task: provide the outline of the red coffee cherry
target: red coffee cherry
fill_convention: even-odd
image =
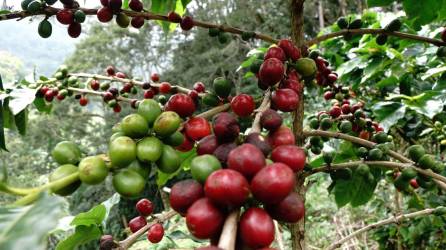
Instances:
[[[136,208],[139,213],[143,216],[148,216],[151,214],[152,214],[154,208],[153,207],[153,203],[149,200],[144,198],[144,199],[139,200],[136,205]]]
[[[160,79],[160,75],[157,73],[152,73],[151,78],[152,81],[154,82],[158,82]]]
[[[87,98],[83,96],[83,98],[82,96],[79,100],[79,104],[82,106],[86,106],[88,103],[88,99]]]
[[[233,98],[231,102],[231,107],[234,113],[241,117],[243,117],[250,116],[253,112],[255,108],[255,103],[253,97],[249,95],[245,94],[240,94]]]
[[[97,12],[97,17],[99,21],[105,23],[111,21],[113,18],[113,10],[108,7],[101,7]]]
[[[146,218],[142,216],[138,216],[134,218],[128,223],[128,227],[129,226],[131,232],[134,233],[143,227],[147,224]]]
[[[159,87],[159,92],[162,93],[166,94],[170,92],[171,88],[171,87],[170,83],[166,82],[162,82]]]
[[[73,12],[69,9],[60,9],[56,14],[56,19],[62,24],[68,25],[74,22]]]
[[[193,86],[193,89],[199,93],[203,93],[205,91],[205,87],[204,83],[200,82],[196,82]]]
[[[183,17],[180,23],[180,27],[185,31],[187,31],[193,28],[194,26],[194,22],[192,17],[190,16],[186,16],[184,17]]]
[[[259,71],[259,78],[261,82],[267,85],[272,86],[281,81],[284,75],[284,67],[283,62],[276,58],[270,58],[266,60],[262,63],[262,64]]]
[[[164,229],[162,225],[163,224],[157,223],[150,227],[147,233],[147,237],[150,242],[153,243],[159,243],[162,239],[164,235]]]

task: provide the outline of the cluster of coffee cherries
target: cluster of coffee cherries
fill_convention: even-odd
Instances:
[[[393,177],[395,186],[398,190],[402,192],[409,193],[413,190],[410,189],[416,189],[419,187],[426,189],[431,189],[435,187],[435,183],[432,178],[418,173],[415,169],[409,167],[404,169],[400,172],[396,172],[388,173],[388,177],[389,176]],[[420,145],[416,145],[409,146],[406,152],[410,159],[414,161],[419,168],[425,169],[429,169],[436,173],[442,174],[444,172],[445,166],[442,162],[437,159],[434,155],[426,153],[426,150]]]
[[[52,151],[51,154],[53,158],[59,165],[49,176],[49,181],[52,182],[58,181],[78,172],[79,179],[65,186],[59,185],[51,187],[51,191],[56,194],[62,196],[66,196],[71,194],[77,190],[82,183],[89,185],[96,185],[103,182],[108,175],[109,169],[104,158],[100,155],[94,156],[89,156],[82,158],[82,154],[80,148],[74,142],[68,141],[62,141],[57,144]]]
[[[100,0],[102,7],[96,12],[97,19],[101,22],[106,23],[111,21],[116,14],[116,22],[121,28],[126,28],[130,25],[135,28],[140,28],[144,25],[145,19],[143,16],[136,16],[131,19],[124,13],[122,11],[122,0]],[[139,12],[143,11],[143,3],[139,0],[131,0],[129,3],[129,8],[135,12]]]
[[[68,97],[73,96],[78,99],[81,106],[85,106],[88,104],[88,100],[86,96],[74,93],[69,87],[78,88],[82,85],[77,77],[68,75],[68,70],[67,66],[63,65],[58,68],[58,69],[54,75],[54,78],[57,80],[56,83],[46,84],[45,81],[38,80],[37,84],[44,83],[40,87],[36,93],[36,98],[43,98],[47,103],[51,103],[55,99],[61,101]]]
[[[260,133],[252,133],[246,136],[240,136],[240,126],[235,115],[225,112],[219,114],[212,120],[212,126],[206,121],[194,116],[186,122],[184,128],[186,137],[197,141],[197,156],[190,161],[190,171],[192,178],[178,182],[172,186],[169,199],[171,207],[181,215],[186,217],[186,223],[192,235],[200,239],[210,239],[213,243],[219,237],[226,215],[235,209],[243,207],[244,211],[239,222],[239,230],[240,240],[239,244],[255,248],[268,247],[274,239],[274,225],[272,219],[290,223],[294,223],[300,220],[304,214],[304,205],[296,193],[291,192],[295,184],[294,173],[303,170],[306,159],[304,150],[296,146],[294,135],[288,127],[283,126],[281,117],[274,109],[269,109],[261,116],[261,125],[268,133],[266,138]]]
[[[134,233],[141,229],[143,227],[147,225],[147,217],[151,215],[154,209],[153,203],[149,200],[144,198],[138,201],[136,205],[136,209],[140,215],[136,217],[129,221],[128,226],[131,232]],[[164,226],[160,223],[155,223],[148,229],[147,234],[147,239],[152,243],[159,243],[163,239],[164,233]]]
[[[148,199],[144,198],[139,200],[136,204],[136,209],[140,215],[129,221],[128,226],[129,230],[133,233],[137,232],[139,230],[147,225],[147,218],[151,216],[154,210],[154,204]],[[164,235],[164,226],[160,223],[153,223],[147,231],[147,239],[152,243],[159,243],[163,239]],[[113,249],[117,247],[117,243],[113,240],[113,236],[109,235],[103,235],[100,240],[100,250],[109,250]]]
[[[56,13],[56,18],[61,24],[68,25],[68,32],[69,36],[75,38],[80,35],[82,30],[81,25],[86,19],[86,15],[84,11],[79,8],[79,2],[72,0],[59,0],[65,7]],[[55,4],[58,0],[23,0],[21,3],[22,9],[32,14],[36,14],[42,11],[46,6]],[[43,38],[47,38],[51,36],[52,32],[52,26],[47,17],[39,23],[38,30],[39,35]]]

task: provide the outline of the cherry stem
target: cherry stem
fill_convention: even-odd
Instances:
[[[22,19],[26,17],[40,15],[45,15],[48,17],[56,14],[61,9],[49,6],[47,6],[39,12],[35,14],[30,13],[25,11],[21,11],[4,14],[0,15],[0,21],[8,20],[13,19]],[[222,31],[235,34],[240,35],[244,32],[249,32],[238,28],[225,25],[216,24],[197,20],[194,20],[194,26],[205,28],[213,28],[218,29]],[[147,11],[139,12],[132,11],[126,10],[122,10],[122,14],[123,13],[130,17],[143,17],[147,20],[157,20],[161,21],[170,22],[166,15],[155,14]],[[253,38],[259,39],[265,41],[269,43],[276,43],[279,41],[270,36],[255,32],[253,34]],[[83,11],[87,15],[96,15],[98,9],[78,8]]]
[[[48,183],[36,188],[30,189],[30,192],[22,198],[18,200],[13,204],[15,205],[22,206],[27,205],[33,202],[37,199],[39,194],[43,191],[51,188],[56,187],[59,189],[67,186],[79,180],[79,173],[77,172],[52,182]]]
[[[271,92],[270,88],[265,91],[265,92],[261,105],[255,110],[256,114],[254,119],[253,122],[250,133],[259,133],[261,130],[260,120],[263,113],[267,110],[268,110],[271,104]]]
[[[335,242],[328,247],[327,250],[333,250],[339,248],[342,244],[359,235],[370,230],[386,225],[396,223],[398,223],[404,220],[416,217],[429,215],[433,213],[438,209],[444,207],[438,207],[436,208],[430,208],[411,213],[403,214],[395,216],[390,217],[372,224],[370,224],[357,230],[343,238]]]
[[[219,240],[218,247],[222,249],[229,250],[234,250],[235,248],[237,232],[237,228],[240,211],[240,209],[237,209],[230,213],[226,218]]]
[[[153,225],[158,223],[162,223],[168,220],[177,214],[174,210],[170,210],[167,212],[163,213],[159,215],[155,215],[153,221],[147,224],[143,227],[128,237],[126,239],[119,242],[118,245],[117,249],[122,250],[127,250],[131,245],[135,243],[138,238],[150,229]]]
[[[428,43],[438,46],[446,46],[446,42],[440,40],[416,35],[407,33],[399,32],[394,32],[388,31],[384,29],[346,29],[323,35],[317,37],[307,41],[306,44],[309,47],[315,44],[318,44],[326,40],[348,34],[376,34],[374,35],[380,34],[384,34],[388,36],[393,36],[405,39]]]
[[[396,152],[389,149],[388,155],[398,160],[403,163],[408,163],[401,166],[410,167],[414,168],[418,172],[426,176],[432,177],[435,181],[442,189],[446,190],[446,177],[438,174],[429,169],[422,169],[414,166],[415,162]],[[303,132],[305,137],[314,136],[320,136],[341,139],[355,143],[369,148],[373,148],[376,144],[376,143],[356,137],[341,133],[337,132],[333,132],[318,130],[314,130],[308,131],[308,130]],[[332,167],[335,164],[331,164]],[[407,166],[407,164],[410,164],[410,166]]]
[[[72,76],[73,76],[81,78],[90,78],[98,80],[105,80],[118,82],[125,83],[131,83],[138,86],[142,87],[142,85],[146,82],[135,80],[136,79],[121,78],[114,76],[106,76],[97,74],[79,73],[72,73],[67,75]],[[180,85],[172,85],[172,89],[177,91],[178,92],[188,94],[192,91],[191,90],[187,88],[179,86]],[[156,83],[152,81],[145,81],[150,83],[150,85],[159,89],[160,83]]]

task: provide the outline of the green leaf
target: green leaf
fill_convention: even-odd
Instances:
[[[347,141],[342,141],[344,142],[341,142],[339,147],[333,160],[333,163],[340,163],[345,162],[349,160],[354,160],[358,159],[358,158],[355,152],[354,147],[352,143]]]
[[[9,105],[11,111],[12,111],[13,115],[17,115],[19,112],[23,110],[30,104],[35,100],[35,94],[37,90],[35,89],[29,89],[25,88],[27,89],[13,89],[9,95],[10,95],[11,99]]]
[[[393,3],[394,0],[367,0],[368,7],[378,7],[387,6]]]
[[[442,100],[435,98],[438,96],[442,95],[442,93],[437,91],[427,91],[417,96],[412,97],[411,99],[404,99],[403,102],[406,106],[417,112],[426,116],[432,119],[436,114],[440,113],[443,109],[444,104]]]
[[[9,98],[5,98],[3,102],[3,116],[2,114],[3,120],[3,128],[5,128],[12,129],[14,125],[14,117],[12,114],[12,113],[9,108]]]
[[[427,24],[431,22],[437,18],[438,14],[438,10],[440,10],[442,6],[442,1],[436,0],[426,0],[422,1],[416,0],[403,0],[403,8],[407,15],[409,19],[414,19],[414,27],[421,25]]]
[[[0,14],[7,14],[12,12],[8,10],[0,10]]]
[[[19,112],[14,118],[15,124],[19,132],[22,136],[26,134],[26,128],[28,117],[28,112],[26,108],[25,109]]]
[[[1,74],[0,77],[0,91],[4,91],[2,79]]]
[[[124,0],[122,4],[122,9],[128,10],[129,8],[129,0]]]
[[[422,75],[421,76],[421,80],[425,81],[427,79],[431,77],[437,76],[444,72],[446,72],[446,66],[442,66],[444,67],[434,68],[432,68],[428,70]]]
[[[62,241],[59,242],[56,248],[56,250],[70,250],[74,249],[78,246],[100,238],[102,234],[102,233],[98,226],[96,225],[93,225],[89,226],[77,226],[74,233],[67,238]]]
[[[353,194],[354,190],[353,188],[350,180],[343,180],[341,179],[336,181],[333,192],[335,197],[335,201],[338,207],[340,208],[346,205],[351,201]]]
[[[43,98],[36,98],[33,102],[33,103],[39,112],[48,113],[50,113],[52,108],[52,104],[47,104]]]
[[[396,77],[392,75],[392,76],[383,79],[376,84],[376,87],[381,89],[390,86],[394,86],[399,82],[397,77]]]
[[[405,114],[406,108],[405,106],[398,102],[382,101],[384,102],[379,102],[372,106],[372,110],[377,120],[386,132],[402,118],[403,118]]]
[[[322,155],[320,155],[316,157],[308,164],[313,168],[321,167],[325,162],[323,159]]]
[[[366,204],[373,196],[375,189],[377,185],[377,180],[380,174],[380,170],[374,166],[371,170],[371,172],[375,178],[372,180],[356,174],[353,175],[353,182],[355,182],[355,191],[351,200],[350,203],[352,207],[355,207]]]
[[[70,225],[77,226],[81,226],[79,225],[85,226],[96,225],[100,225],[104,219],[106,214],[106,207],[102,204],[99,205],[94,207],[87,212],[78,214],[73,220]]]
[[[64,199],[57,196],[50,196],[44,192],[40,197],[33,205],[22,207],[0,206],[0,249],[5,250],[25,249],[42,250],[47,249],[47,236],[48,232],[57,226],[58,218],[62,217],[64,213]]]
[[[181,3],[184,9],[188,6],[187,5],[192,1],[190,0],[181,0]]]
[[[6,147],[5,140],[4,130],[3,113],[4,107],[3,109],[3,104],[4,102],[0,100],[0,149],[7,151],[8,151]]]

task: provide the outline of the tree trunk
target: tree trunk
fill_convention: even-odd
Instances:
[[[304,25],[303,27],[304,19],[303,17],[304,3],[305,0],[290,0],[291,20],[291,33],[293,42],[300,47],[304,44]],[[304,143],[303,129],[304,111],[304,97],[303,93],[300,93],[298,105],[293,115],[293,131],[295,135],[297,144],[302,146]],[[306,249],[305,244],[305,220],[304,218],[297,223],[290,225],[291,236],[292,244],[292,249],[298,250],[302,250]],[[305,193],[304,178],[298,174],[296,177],[296,182],[295,191],[304,202],[305,200]]]
[[[323,0],[319,0],[318,3],[318,15],[320,30],[322,30],[323,29],[325,25],[324,24],[324,11]]]

